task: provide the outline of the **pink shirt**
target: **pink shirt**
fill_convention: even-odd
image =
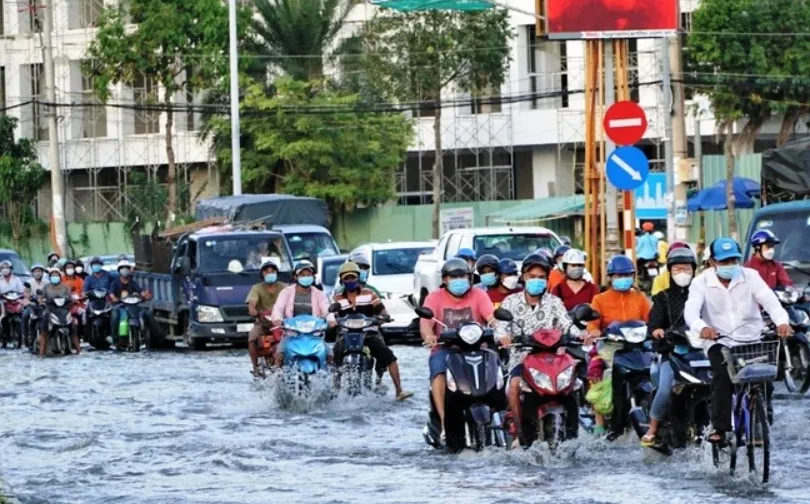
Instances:
[[[295,301],[296,285],[294,284],[285,288],[280,292],[272,310],[271,318],[275,321],[293,317]],[[324,292],[314,287],[310,287],[311,293],[312,315],[316,317],[326,319],[331,323],[334,319],[334,315],[329,313],[329,302]]]
[[[484,324],[493,317],[494,307],[487,293],[481,289],[473,288],[460,298],[453,296],[444,287],[427,295],[423,306],[433,311],[435,317],[450,328],[455,328],[466,322],[476,322]],[[440,334],[443,328],[434,322],[426,319],[420,319],[420,329],[425,330],[432,327],[436,335]]]

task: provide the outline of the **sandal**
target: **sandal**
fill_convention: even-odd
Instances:
[[[402,391],[397,395],[396,400],[399,401],[403,401],[415,395],[411,392],[406,391]]]
[[[643,447],[651,447],[655,446],[659,443],[655,434],[646,434],[641,438],[640,442]]]

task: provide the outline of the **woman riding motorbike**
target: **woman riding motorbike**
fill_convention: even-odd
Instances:
[[[595,296],[599,293],[599,288],[584,277],[585,271],[585,255],[582,251],[575,249],[570,249],[564,255],[562,261],[562,265],[565,276],[565,280],[553,288],[549,288],[552,294],[562,299],[566,309],[570,311],[576,306],[583,303],[590,304]]]

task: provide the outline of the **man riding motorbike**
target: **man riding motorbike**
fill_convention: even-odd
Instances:
[[[582,251],[575,249],[570,249],[564,255],[562,259],[562,266],[565,276],[565,280],[552,289],[550,289],[551,293],[560,298],[563,302],[566,309],[570,311],[576,306],[583,303],[590,304],[595,296],[599,293],[599,287],[584,278],[585,268],[585,255]]]
[[[768,286],[772,289],[784,288],[793,285],[793,282],[780,262],[775,260],[776,246],[781,242],[772,231],[763,229],[757,231],[751,236],[750,243],[753,249],[753,256],[745,263],[744,267],[756,270]]]
[[[657,262],[658,250],[658,239],[653,235],[654,229],[654,225],[650,222],[645,222],[642,226],[643,234],[636,239],[636,258],[637,268],[640,272],[645,266],[645,264],[653,261]]]
[[[668,269],[663,270],[665,271],[660,272],[658,276],[654,279],[651,291],[651,295],[653,296],[669,288],[670,284],[670,274]],[[667,254],[673,250],[684,248],[690,249],[689,245],[684,242],[673,242],[669,247]],[[666,259],[661,263],[666,265]]]
[[[32,278],[28,282],[30,288],[25,289],[26,306],[23,312],[22,320],[24,335],[30,335],[29,331],[39,331],[38,327],[30,327],[30,319],[34,309],[33,303],[37,303],[37,291],[44,292],[45,288],[48,284],[48,278],[45,274],[45,268],[40,264],[34,264],[31,269]]]
[[[103,262],[100,257],[92,257],[89,263],[90,269],[90,273],[85,279],[83,283],[83,292],[86,294],[95,290],[100,290],[109,293],[113,280],[112,275],[103,269]],[[110,334],[115,334],[117,327],[110,326]]]
[[[23,283],[20,278],[13,274],[13,266],[10,261],[6,260],[0,262],[0,295],[10,292],[15,292],[20,294],[24,294],[25,288]],[[10,329],[8,319],[5,315],[5,306],[3,303],[2,330],[5,335],[10,334]],[[2,347],[5,348],[9,337],[4,337]],[[20,334],[24,334],[22,331],[24,326],[19,328]]]
[[[649,317],[648,330],[654,338],[659,340],[665,337],[666,331],[671,328],[681,327],[685,325],[684,316],[684,307],[689,296],[689,287],[694,277],[697,266],[697,259],[694,253],[687,247],[674,248],[674,243],[667,256],[666,266],[668,274],[672,276],[673,284],[653,297],[653,304]],[[669,407],[674,376],[671,363],[666,360],[657,365],[657,373],[653,372],[653,376],[657,375],[657,390],[651,408],[649,429],[641,439],[642,446],[649,447],[656,445],[656,436],[660,423],[666,417]]]
[[[382,299],[382,296],[379,290],[375,287],[367,283],[371,266],[369,261],[363,253],[357,252],[359,253],[352,254],[347,260],[356,264],[360,270],[359,281],[362,287],[372,290],[376,296]],[[343,292],[343,285],[339,284],[334,291],[334,295],[337,295]]]
[[[476,270],[480,279],[480,283],[475,284],[476,287],[486,291],[496,286],[498,282],[498,270],[499,260],[494,254],[485,254],[480,257],[476,263]]]
[[[509,295],[523,290],[518,287],[519,278],[517,264],[511,259],[506,258],[499,261],[498,270],[498,283],[497,287],[487,289],[486,293],[494,307],[498,308],[505,298]]]
[[[133,266],[128,260],[124,259],[117,264],[117,269],[118,277],[111,282],[109,296],[112,303],[118,303],[128,293],[136,293],[141,295],[143,300],[148,301],[151,297],[151,293],[142,289],[132,277],[132,272]],[[154,341],[163,341],[163,334],[150,309],[142,308],[140,313],[150,333],[150,338]],[[113,330],[112,334],[118,334],[118,330],[121,312],[118,308],[111,311],[111,326]]]
[[[564,334],[570,330],[573,324],[561,299],[547,291],[548,278],[555,265],[544,255],[532,253],[524,258],[521,269],[525,287],[524,291],[509,295],[500,306],[513,314],[514,322],[527,338],[538,330],[558,330]],[[520,383],[524,364],[519,364],[510,372],[510,382],[508,390],[508,400],[513,420],[520,430]],[[578,404],[575,396],[571,395],[560,398],[566,410],[567,434],[569,438],[577,437],[579,424]],[[514,340],[514,335],[509,332],[510,324],[500,323],[502,330]]]
[[[439,322],[452,329],[466,322],[476,322],[480,324],[491,324],[494,320],[494,306],[486,292],[471,288],[470,272],[468,264],[464,259],[454,258],[445,262],[441,270],[442,284],[440,288],[427,296],[423,305],[432,311]],[[441,325],[431,320],[420,319],[420,333],[425,345],[432,349],[429,361],[431,388],[431,394],[444,431],[446,378],[448,349],[438,345],[438,335],[444,330]],[[504,396],[504,407],[506,401]]]
[[[337,315],[342,318],[353,313],[358,313],[371,317],[387,314],[381,299],[370,289],[362,287],[359,280],[361,270],[354,262],[347,262],[340,266],[339,275],[340,282],[344,288],[342,293],[335,296],[335,303],[341,304],[341,309]],[[365,345],[376,362],[376,370],[379,377],[387,368],[395,388],[396,400],[401,401],[411,397],[413,393],[404,391],[401,386],[399,366],[396,357],[378,332],[373,335],[366,334]],[[339,337],[334,346],[333,351],[337,362],[341,361],[344,350],[344,341]]]
[[[773,291],[755,270],[740,266],[742,254],[739,244],[731,238],[718,238],[710,245],[712,269],[707,270],[692,282],[684,311],[685,321],[692,331],[699,332],[702,339],[706,340],[704,348],[710,360],[713,372],[712,386],[712,406],[711,411],[713,431],[708,440],[720,444],[731,429],[732,406],[731,401],[733,386],[728,371],[725,357],[722,352],[723,347],[760,341],[765,327],[760,308],[766,311],[777,328],[778,337],[789,337],[792,333],[789,317]]]
[[[259,270],[261,281],[253,285],[246,298],[249,315],[256,320],[248,336],[248,345],[249,355],[253,368],[253,374],[258,377],[263,374],[259,364],[259,339],[267,333],[267,323],[259,318],[263,312],[272,311],[280,293],[287,285],[278,281],[278,265],[272,261],[266,261],[261,265]]]
[[[566,276],[563,267],[563,257],[572,247],[565,245],[561,245],[556,248],[553,253],[553,259],[554,267],[548,277],[548,290],[550,291],[565,280]]]
[[[592,303],[593,309],[601,314],[601,318],[588,324],[588,335],[586,339],[586,346],[602,336],[602,331],[613,322],[625,322],[634,320],[649,321],[650,303],[644,294],[633,288],[636,269],[631,259],[623,255],[617,255],[610,259],[607,266],[607,274],[611,287],[606,291],[595,296]],[[616,392],[624,385],[620,376],[612,376],[613,412],[608,440],[613,440],[622,435],[624,431],[626,411],[628,405],[624,404],[624,394]],[[590,382],[600,382],[607,365],[597,354],[595,346],[591,353],[588,373]],[[604,430],[604,418],[598,413],[595,417],[596,423],[594,434],[601,434]]]
[[[49,283],[43,291],[43,297],[48,302],[55,298],[64,298],[69,299],[71,295],[70,287],[63,283],[62,272],[57,268],[52,268],[49,273]],[[39,356],[44,358],[48,343],[49,319],[49,315],[46,311],[46,315],[42,317],[40,331]],[[78,336],[74,329],[71,333],[71,341],[77,354],[82,353]]]

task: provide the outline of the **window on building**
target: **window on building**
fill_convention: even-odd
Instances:
[[[82,71],[82,88],[81,88],[83,108],[82,115],[82,138],[95,138],[107,136],[107,125],[106,108],[96,94],[94,90],[94,78],[90,70],[83,68]]]
[[[104,0],[79,0],[81,4],[80,18],[81,28],[88,28],[96,26],[99,17],[104,7]]]
[[[531,103],[532,109],[567,108],[569,104],[566,42],[544,40],[537,37],[535,25],[529,25],[524,27],[526,31],[528,43],[527,60],[528,75],[532,97]]]
[[[136,108],[135,113],[135,134],[150,134],[159,132],[159,111],[154,108],[158,98],[157,94],[158,86],[155,79],[141,74],[136,76],[133,86],[133,98],[136,104],[153,108]]]
[[[33,126],[33,133],[35,138],[42,141],[48,141],[48,129],[45,114],[47,107],[39,102],[44,99],[45,82],[43,65],[40,63],[34,64],[28,66],[30,89],[30,98],[32,101],[33,116],[32,114]]]
[[[29,32],[34,33],[41,33],[44,22],[44,16],[43,7],[40,0],[28,0],[26,10],[28,14],[29,28]]]
[[[494,113],[500,113],[502,109],[500,89],[494,89],[490,87],[471,96],[471,114]]]
[[[640,98],[640,91],[639,87],[640,83],[639,74],[639,62],[638,39],[628,39],[628,83],[630,94],[630,99],[638,103]]]

